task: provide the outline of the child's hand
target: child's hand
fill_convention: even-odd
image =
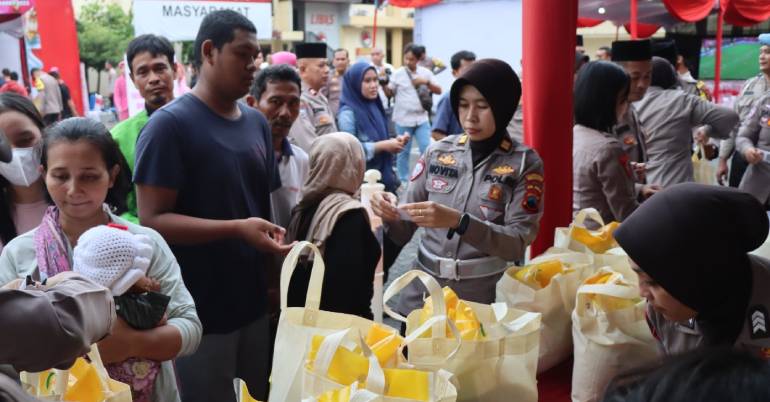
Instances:
[[[161,288],[160,283],[156,280],[147,277],[143,277],[137,281],[129,290],[130,293],[143,293],[152,291],[153,292],[159,292]]]

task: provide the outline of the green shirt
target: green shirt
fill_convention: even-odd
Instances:
[[[119,147],[127,162],[132,175],[133,175],[135,160],[135,149],[137,140],[142,129],[146,124],[149,118],[148,114],[146,110],[142,110],[141,112],[130,118],[114,126],[111,132],[113,139],[118,143]],[[128,210],[120,216],[133,223],[139,223],[138,216],[135,189],[128,194],[126,204]]]

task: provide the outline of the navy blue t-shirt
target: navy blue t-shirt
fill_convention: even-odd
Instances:
[[[432,130],[442,132],[447,135],[459,134],[464,133],[464,130],[460,124],[457,117],[452,109],[450,100],[449,99],[449,93],[441,97],[437,106],[436,113],[433,122]]]
[[[255,217],[270,220],[270,192],[280,186],[280,180],[272,152],[270,127],[264,116],[255,110],[239,103],[241,115],[237,120],[230,120],[218,115],[193,94],[186,94],[154,113],[142,131],[137,142],[134,180],[138,184],[162,187],[177,190],[178,195],[174,213],[205,219],[228,220]],[[182,276],[195,301],[198,314],[203,324],[204,333],[225,333],[234,331],[261,317],[266,311],[266,284],[264,276],[265,256],[242,239],[226,239],[195,245],[170,245],[181,267]]]

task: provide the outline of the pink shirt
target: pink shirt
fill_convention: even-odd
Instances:
[[[17,204],[13,205],[12,218],[15,224],[17,235],[20,235],[33,229],[40,225],[43,216],[49,205],[44,199],[38,202],[26,204]],[[3,244],[0,240],[0,252],[2,252]]]
[[[129,116],[128,98],[127,94],[126,81],[124,75],[120,75],[115,81],[113,92],[113,98],[118,115],[120,121],[126,120]]]

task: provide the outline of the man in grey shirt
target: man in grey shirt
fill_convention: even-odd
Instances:
[[[63,105],[60,87],[58,82],[55,78],[41,70],[37,69],[32,69],[32,75],[41,80],[44,86],[44,87],[39,96],[42,98],[41,111],[45,125],[49,126],[58,121],[61,120],[61,114],[63,109]]]

